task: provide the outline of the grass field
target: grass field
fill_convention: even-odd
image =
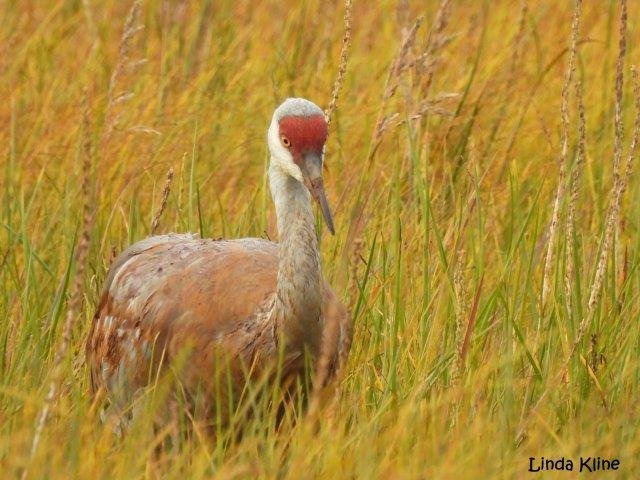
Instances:
[[[323,271],[354,315],[355,333],[349,364],[335,401],[319,414],[319,429],[304,419],[285,423],[278,432],[270,415],[253,418],[238,443],[231,432],[220,432],[215,442],[202,436],[153,454],[168,432],[150,429],[151,415],[141,415],[123,439],[99,421],[100,404],[91,400],[82,347],[112,254],[149,234],[169,167],[176,173],[158,231],[193,231],[209,237],[278,236],[266,179],[266,131],[273,108],[287,96],[302,96],[328,106],[340,62],[345,6],[342,1],[143,1],[127,25],[132,2],[4,0],[0,5],[0,477],[46,479],[93,478],[527,478],[530,458],[599,457],[621,461],[618,471],[591,474],[588,478],[640,478],[640,220],[638,175],[632,172],[624,191],[635,113],[631,65],[640,62],[640,3],[629,1],[620,128],[616,129],[616,79],[621,7],[617,1],[585,1],[580,21],[573,79],[567,91],[567,125],[563,128],[562,91],[571,55],[572,2],[498,0],[454,0],[442,11],[437,2],[404,1],[354,2],[346,78],[333,115],[327,147],[325,181],[336,222],[335,238],[322,231]],[[71,342],[57,370],[55,356],[63,342],[63,327],[71,307]],[[34,454],[30,454],[40,411],[52,406]],[[579,96],[585,103],[585,156],[580,153]],[[574,472],[540,472],[539,478],[575,478]],[[78,244],[87,255],[77,278]],[[45,401],[52,378],[58,389],[52,402]],[[616,162],[616,130],[622,132],[620,158]],[[87,251],[81,238],[86,226],[91,240]],[[619,216],[608,214],[620,197]],[[85,202],[89,207],[89,222],[83,222]]]

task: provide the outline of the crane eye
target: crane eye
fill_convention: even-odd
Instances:
[[[281,140],[284,146],[288,148],[291,144],[290,140],[286,137],[283,136],[282,138],[281,136]]]

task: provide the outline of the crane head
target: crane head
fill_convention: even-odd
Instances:
[[[332,215],[325,194],[322,174],[323,170],[324,148],[328,132],[328,127],[322,110],[311,101],[301,98],[288,98],[275,110],[268,134],[268,141],[271,154],[271,162],[288,174],[305,185],[314,199],[318,203],[329,231],[334,235],[334,227]]]

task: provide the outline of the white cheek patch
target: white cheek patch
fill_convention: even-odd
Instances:
[[[303,178],[301,170],[295,163],[289,150],[282,145],[279,135],[279,128],[278,124],[274,119],[269,128],[267,137],[269,148],[271,155],[271,165],[279,168],[290,176],[303,183]]]

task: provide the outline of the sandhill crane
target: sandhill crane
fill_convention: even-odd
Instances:
[[[112,406],[123,408],[154,378],[184,352],[188,352],[178,372],[181,389],[191,398],[208,398],[200,412],[211,417],[220,406],[213,398],[220,372],[226,370],[237,390],[250,381],[265,377],[280,361],[281,379],[298,378],[304,371],[308,360],[316,369],[314,388],[327,382],[343,365],[351,345],[351,320],[346,309],[322,276],[311,197],[318,203],[328,229],[334,234],[333,220],[324,192],[322,172],[327,125],[321,108],[306,99],[290,98],[283,102],[274,112],[267,136],[270,158],[268,173],[270,188],[276,211],[279,243],[253,238],[226,240],[201,239],[193,234],[169,234],[150,237],[131,246],[115,260],[109,271],[86,345],[87,361],[90,367],[92,391],[105,390]]]

